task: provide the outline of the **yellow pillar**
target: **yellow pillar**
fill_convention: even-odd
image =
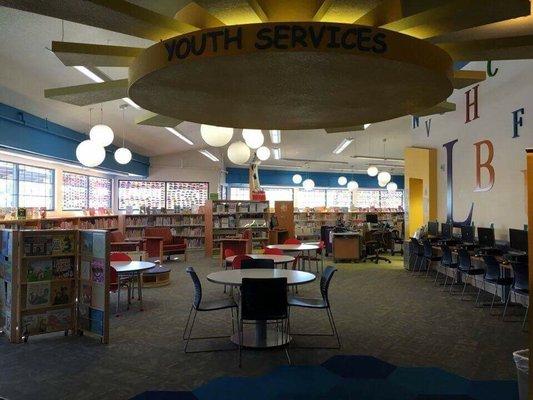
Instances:
[[[426,225],[429,220],[435,220],[438,214],[437,211],[437,149],[410,147],[405,149],[405,198],[406,202],[405,231],[406,237],[411,237],[420,226]]]
[[[528,250],[529,258],[528,256],[529,284],[530,294],[533,287],[533,233],[530,231],[533,226],[533,149],[526,149],[527,157],[526,182],[527,188],[527,205],[528,227]],[[529,327],[528,331],[532,333],[533,325],[533,318],[529,317],[528,319]],[[530,394],[533,381],[533,374],[530,373],[529,377],[530,385]],[[532,309],[533,301],[531,296],[529,296],[529,308]],[[533,361],[530,356],[530,372],[533,365]],[[531,342],[531,335],[530,340]]]

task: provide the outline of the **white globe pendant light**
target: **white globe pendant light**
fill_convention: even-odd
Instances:
[[[109,145],[113,142],[114,138],[114,134],[112,129],[108,126],[103,124],[97,124],[91,128],[89,135],[91,140],[95,143],[100,146],[105,147]]]
[[[76,149],[76,156],[79,161],[83,165],[87,167],[95,167],[99,165],[104,161],[105,157],[105,149],[101,146],[91,140],[85,140],[78,145]]]
[[[122,147],[116,150],[114,154],[114,157],[117,163],[122,164],[122,165],[127,164],[131,161],[132,157],[132,153],[131,152],[128,148]]]
[[[353,180],[352,180],[347,183],[347,188],[349,191],[353,191],[356,190],[359,186],[357,182]]]
[[[369,166],[367,170],[367,174],[372,177],[375,177],[379,172],[378,168],[374,166]]]
[[[386,185],[387,184],[391,181],[391,175],[389,172],[385,171],[381,171],[378,175],[378,182],[382,182]]]
[[[396,183],[394,182],[389,182],[386,186],[387,190],[390,192],[394,192],[396,191],[398,187]]]
[[[228,148],[227,153],[228,157],[233,163],[238,164],[244,164],[249,160],[250,156],[250,149],[243,141],[238,141],[231,144]]]
[[[209,125],[202,124],[200,128],[202,139],[209,145],[214,147],[218,147],[225,146],[232,139],[233,135],[233,128],[221,127]]]
[[[345,186],[347,183],[347,178],[344,176],[340,176],[338,179],[338,184],[341,186]]]
[[[252,149],[256,149],[262,146],[264,142],[264,136],[261,130],[253,129],[243,129],[242,134],[246,144]]]
[[[302,177],[300,174],[295,174],[294,176],[293,174],[292,180],[294,184],[298,184],[302,183],[303,178]]]
[[[315,184],[313,180],[308,178],[309,179],[304,180],[302,185],[305,190],[312,190],[315,186]]]
[[[257,149],[256,154],[259,159],[259,160],[264,161],[269,159],[270,157],[270,149],[265,146],[262,146]]]
[[[379,187],[386,187],[387,183],[382,181],[377,180],[379,181],[378,182]]]

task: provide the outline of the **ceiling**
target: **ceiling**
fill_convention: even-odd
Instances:
[[[64,32],[62,36],[62,22],[57,19],[8,8],[0,7],[0,29],[3,39],[0,43],[0,101],[81,132],[89,132],[89,107],[80,107],[44,98],[43,90],[49,88],[91,83],[90,79],[71,67],[65,67],[48,48],[53,40],[140,47],[147,47],[151,41],[70,22],[64,22]],[[402,158],[404,148],[410,144],[410,117],[403,117],[394,120],[373,124],[365,131],[329,134],[322,130],[300,131],[282,131],[282,160],[269,160],[263,164],[291,168],[302,167],[308,159],[312,169],[326,171],[353,167],[363,169],[368,164],[367,160],[354,162],[353,155]],[[120,108],[124,101],[111,101],[103,104],[103,121],[115,129],[115,144],[120,144],[122,132],[126,133],[126,141],[132,150],[148,156],[154,156],[200,149],[206,147],[200,136],[198,124],[186,122],[179,125],[177,129],[195,143],[191,147],[163,128],[137,125],[134,120],[145,112],[128,106],[123,124]],[[456,40],[520,34],[533,34],[533,17],[529,16],[509,21],[487,25],[450,34]],[[136,4],[170,16],[191,1],[187,0],[130,0]],[[100,68],[113,79],[127,78],[127,68]],[[352,137],[356,140],[340,155],[333,155],[332,150],[346,137]],[[100,110],[98,106],[92,111],[93,123],[100,120]],[[265,145],[270,146],[270,138],[265,133]],[[236,130],[235,136],[240,136],[240,130]],[[238,0],[226,1],[237,4]],[[199,4],[209,2],[198,0]],[[226,165],[232,164],[225,160]]]

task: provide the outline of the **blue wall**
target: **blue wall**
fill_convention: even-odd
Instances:
[[[366,174],[329,173],[319,172],[308,172],[309,178],[313,179],[316,187],[340,187],[337,181],[339,176],[345,176],[350,180],[354,177],[361,188],[380,188],[375,177],[371,177]],[[302,186],[292,183],[292,177],[295,174],[300,174],[305,180],[308,173],[300,171],[272,170],[259,168],[259,178],[261,185],[270,186],[268,185],[283,186]],[[248,184],[248,168],[227,168],[228,173],[225,180],[229,184]],[[392,181],[397,183],[399,189],[404,189],[404,179],[403,175],[393,175]]]
[[[78,161],[75,154],[77,145],[89,137],[81,133],[25,112],[16,108],[0,103],[0,147],[8,149],[20,151],[53,159],[81,165]],[[147,177],[149,169],[149,157],[133,153],[132,161],[126,165],[122,165],[115,162],[113,154],[117,146],[109,145],[106,149],[106,160],[97,168],[111,172],[131,173]]]

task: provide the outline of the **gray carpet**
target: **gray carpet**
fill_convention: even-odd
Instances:
[[[186,265],[194,266],[203,282],[205,297],[210,298],[223,295],[221,286],[209,283],[205,279],[206,274],[217,269],[215,260],[203,259],[199,253],[191,256],[189,263],[177,262],[169,263],[173,271],[171,286],[144,290],[145,310],[141,313],[135,305],[119,317],[112,316],[110,344],[106,346],[91,337],[64,337],[60,334],[31,337],[27,344],[11,345],[4,339],[0,339],[0,395],[12,400],[23,399],[126,399],[145,390],[190,390],[216,377],[262,374],[286,362],[283,351],[246,351],[243,355],[243,368],[238,369],[235,351],[183,355],[181,335],[192,297],[192,285],[184,270]],[[292,349],[291,354],[294,364],[319,364],[335,354],[371,355],[400,366],[436,366],[472,379],[515,379],[512,351],[527,347],[527,333],[522,332],[520,322],[504,322],[488,313],[488,309],[475,309],[472,301],[461,301],[457,295],[451,296],[434,287],[432,281],[410,275],[403,270],[400,259],[396,256],[394,264],[336,264],[339,270],[331,285],[331,299],[343,346],[341,350]],[[229,334],[231,327],[228,310],[198,316],[194,335]],[[327,331],[329,327],[325,313],[296,309],[291,327],[293,331]],[[298,337],[295,342],[304,345],[333,343],[331,338],[308,338]],[[209,343],[193,342],[193,349],[208,345],[233,349],[225,338]],[[300,295],[318,295],[318,281],[300,288]],[[511,311],[517,321],[525,309],[514,306]]]

